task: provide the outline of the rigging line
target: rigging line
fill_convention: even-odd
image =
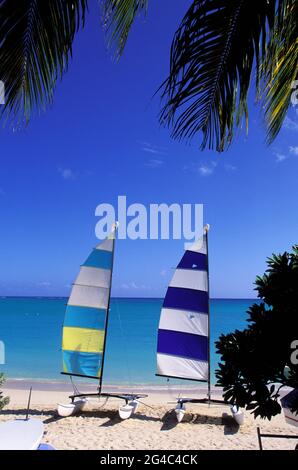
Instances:
[[[172,399],[176,401],[177,397],[177,393],[174,393],[173,390],[172,385],[169,377],[167,380],[167,382],[168,394],[170,395]]]
[[[151,406],[146,403],[142,402],[143,401],[138,400],[138,402],[146,407],[151,409],[152,410],[156,412],[156,417],[161,421],[162,421],[163,415],[164,414],[159,414],[155,408]]]
[[[74,382],[72,377],[70,374],[70,380],[73,388],[74,394],[80,394],[80,392],[78,388]]]
[[[99,404],[98,408],[103,408],[107,403],[110,397],[105,397],[105,398],[104,402],[100,405]],[[99,394],[98,401],[100,402],[101,397]]]
[[[183,383],[181,379],[178,385],[178,393],[179,391],[178,395],[178,399],[180,399],[182,392]]]
[[[153,410],[155,410],[155,408],[151,406],[146,403],[143,402],[138,399],[137,400],[138,402],[143,405]]]

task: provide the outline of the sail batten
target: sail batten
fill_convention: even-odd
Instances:
[[[110,297],[113,262],[115,231],[113,230],[112,234],[95,247],[81,267],[78,275],[73,285],[67,304],[63,329],[62,347],[63,355],[63,373],[76,376],[89,377],[101,379],[104,354],[108,312]]]
[[[209,292],[208,269],[208,256],[207,233],[204,233],[203,242],[196,243],[186,250],[177,266],[166,293],[162,307],[158,332],[157,353],[157,374],[163,376],[202,381],[209,381]]]

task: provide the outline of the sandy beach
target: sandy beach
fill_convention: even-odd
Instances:
[[[297,429],[286,424],[281,414],[270,421],[256,420],[246,411],[245,424],[239,428],[232,418],[228,407],[220,405],[188,405],[184,421],[178,425],[173,411],[175,392],[174,388],[170,390],[157,388],[147,389],[139,386],[133,390],[148,392],[149,397],[143,400],[136,414],[128,420],[122,422],[118,415],[119,400],[112,399],[108,401],[95,399],[89,402],[87,410],[76,416],[61,419],[57,414],[57,403],[67,403],[71,389],[68,384],[40,382],[33,384],[31,407],[31,416],[39,417],[44,421],[45,429],[44,442],[50,443],[57,449],[65,450],[78,449],[111,450],[142,449],[162,450],[171,449],[220,450],[229,449],[240,450],[245,449],[258,450],[257,425],[264,432],[297,435]],[[25,416],[28,397],[28,383],[21,381],[8,381],[4,390],[10,398],[10,403],[0,413],[0,422]],[[298,441],[287,439],[263,439],[264,449],[293,449]],[[182,390],[189,396],[202,396],[202,389],[193,389]],[[107,387],[106,391],[117,391],[119,387]],[[220,397],[220,391],[216,389],[216,397]],[[84,391],[91,388],[85,386]]]

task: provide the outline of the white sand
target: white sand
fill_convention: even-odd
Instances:
[[[121,421],[118,416],[119,400],[111,399],[104,404],[105,399],[94,400],[88,405],[88,409],[79,415],[61,419],[57,415],[56,406],[58,402],[68,403],[68,391],[47,390],[43,383],[43,390],[34,390],[32,395],[31,408],[31,416],[40,417],[45,425],[45,435],[43,441],[50,443],[58,449],[96,449],[100,450],[121,449],[152,449],[156,450],[175,449],[192,449],[196,450],[205,449],[258,449],[257,432],[257,425],[261,426],[262,432],[298,435],[297,429],[285,423],[282,414],[270,421],[256,420],[246,411],[245,424],[239,428],[231,417],[228,406],[216,405],[187,405],[187,412],[183,423],[177,424],[175,414],[171,411],[175,405],[168,402],[173,400],[173,396],[166,393],[150,391],[150,396],[142,401],[150,406],[141,405],[137,413],[130,420]],[[10,419],[19,418],[24,415],[28,397],[28,392],[25,387],[21,389],[5,389],[5,394],[11,397],[9,405],[0,412],[0,422]],[[298,440],[280,439],[267,439],[263,438],[264,449],[293,449]]]

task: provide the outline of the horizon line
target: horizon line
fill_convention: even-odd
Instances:
[[[40,295],[1,295],[0,293],[0,300],[6,299],[9,298],[23,298],[48,299],[67,299],[70,297],[68,296],[64,296],[54,295],[50,296]],[[111,299],[136,299],[145,300],[149,299],[156,300],[162,300],[165,298],[163,297],[143,297],[123,296],[111,296]],[[260,300],[260,299],[253,297],[210,297],[211,300]]]

